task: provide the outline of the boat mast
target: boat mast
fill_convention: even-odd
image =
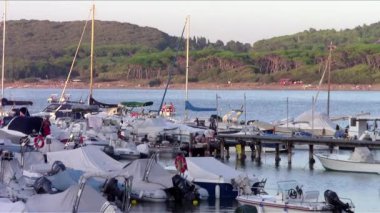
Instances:
[[[330,104],[330,87],[331,71],[331,59],[332,51],[334,47],[331,41],[329,47],[328,45],[329,50],[328,63],[328,86],[327,103],[327,115],[329,118]]]
[[[4,98],[4,82],[5,64],[5,46],[6,24],[6,1],[4,1],[3,22],[3,39],[2,46],[3,44],[2,53],[2,66],[1,83],[1,98]]]
[[[93,4],[92,9],[92,20],[91,37],[91,47],[90,64],[90,87],[89,102],[90,105],[90,99],[92,98],[93,90],[93,60],[94,54],[93,56],[94,48],[94,26],[95,8],[95,4]]]
[[[186,44],[186,74],[185,91],[185,102],[189,101],[188,100],[188,81],[189,63],[189,44],[190,26],[190,17],[189,14],[186,18],[186,23],[187,27],[186,34],[187,39]],[[185,106],[185,120],[189,119],[188,118],[188,111]]]

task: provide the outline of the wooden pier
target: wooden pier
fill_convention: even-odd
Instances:
[[[222,159],[230,157],[229,152],[229,147],[233,147],[239,144],[241,147],[243,157],[240,159],[244,160],[245,156],[244,149],[245,151],[245,146],[249,146],[252,150],[251,157],[256,163],[261,164],[261,151],[265,144],[270,144],[275,146],[275,165],[278,166],[281,160],[280,155],[280,145],[286,145],[287,151],[288,165],[291,166],[292,162],[292,149],[293,145],[309,145],[309,157],[308,157],[310,169],[313,169],[313,165],[315,162],[314,155],[314,145],[326,145],[329,149],[331,153],[336,146],[341,147],[361,147],[376,148],[380,148],[380,141],[365,141],[344,139],[324,138],[317,138],[295,137],[275,135],[247,135],[221,134],[217,136],[220,143],[220,156]],[[225,151],[227,152],[225,155]]]

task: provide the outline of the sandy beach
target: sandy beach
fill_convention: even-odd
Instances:
[[[307,84],[281,85],[278,83],[265,84],[259,83],[224,83],[226,84],[218,83],[189,83],[188,88],[191,89],[212,89],[235,90],[313,90],[317,89],[317,85]],[[114,81],[110,82],[100,82],[94,83],[94,88],[111,89],[123,88],[128,89],[164,89],[166,84],[162,84],[159,86],[151,87],[146,83],[141,83],[137,82],[132,83],[127,81]],[[20,81],[12,82],[5,82],[3,86],[6,88],[64,88],[64,81],[42,80],[38,82],[28,83]],[[331,90],[342,91],[352,91],[357,90],[372,91],[380,91],[380,84],[368,85],[335,84],[331,84]],[[69,82],[67,87],[70,88],[84,89],[89,87],[88,82]],[[185,89],[185,84],[180,84],[176,83],[168,85],[170,89]],[[327,85],[323,85],[321,89],[323,90],[327,90]]]

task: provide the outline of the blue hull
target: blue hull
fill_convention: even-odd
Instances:
[[[231,198],[233,199],[237,197],[238,193],[238,191],[233,189],[232,185],[228,183],[218,183],[200,182],[194,182],[194,183],[203,188],[207,190],[210,198],[215,198],[215,189],[216,185],[219,185],[220,189],[220,198]]]

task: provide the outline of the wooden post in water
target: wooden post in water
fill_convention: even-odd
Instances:
[[[230,156],[230,152],[229,148],[230,148],[227,144],[227,146],[222,147],[226,149],[226,159],[229,160]]]
[[[280,156],[280,151],[279,146],[281,145],[277,143],[276,145],[275,143],[275,166],[278,167],[281,159]]]
[[[254,161],[255,157],[255,145],[251,143],[250,142],[250,146],[249,144],[251,151],[251,161]]]
[[[287,146],[288,150],[288,165],[291,166],[292,162],[292,146],[293,144],[289,142],[287,144],[288,148]]]
[[[256,163],[261,164],[261,159],[262,145],[260,140],[256,145],[256,160],[255,158]]]
[[[245,161],[246,157],[245,150],[245,143],[246,145],[245,141],[241,141],[241,161]]]
[[[314,146],[313,144],[309,144],[309,167],[312,171],[313,170],[313,166],[315,162],[314,158],[313,157]]]
[[[223,161],[224,159],[224,144],[225,142],[223,137],[220,141],[220,156]]]
[[[192,133],[190,133],[189,149],[189,151],[188,156],[191,157],[192,157],[192,144],[194,137]]]

